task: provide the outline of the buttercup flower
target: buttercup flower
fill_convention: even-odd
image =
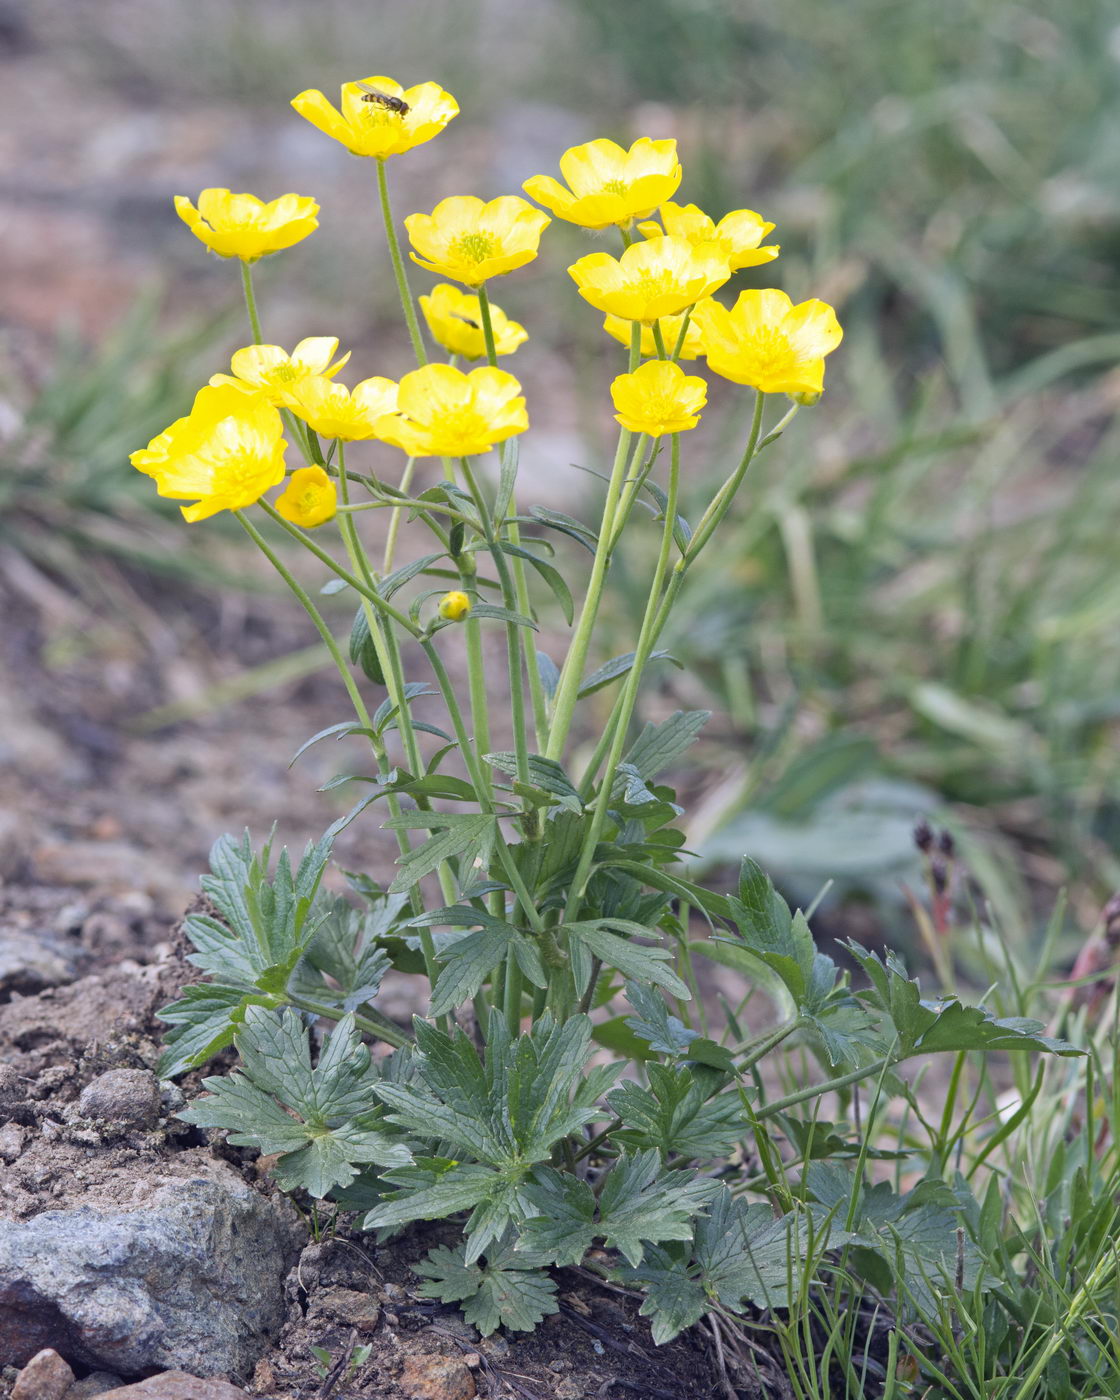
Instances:
[[[174,203],[177,213],[196,236],[209,248],[221,257],[237,257],[248,263],[296,244],[316,229],[319,206],[314,199],[290,193],[267,203],[249,193],[235,193],[223,188],[207,188],[199,195],[197,208],[186,196],[175,196]]]
[[[454,98],[434,82],[427,82],[405,89],[393,79],[383,76],[373,76],[358,82],[344,83],[341,88],[340,112],[320,90],[305,90],[291,101],[292,107],[316,127],[358,156],[384,158],[403,153],[433,138],[458,114],[459,108]]]
[[[438,612],[440,617],[452,621],[462,620],[470,611],[472,606],[470,598],[466,593],[459,590],[453,590],[444,595],[438,605]]]
[[[660,327],[667,352],[672,354],[680,334],[680,329],[684,314],[659,318]],[[609,314],[604,321],[604,329],[624,346],[629,347],[631,339],[631,322]],[[695,359],[702,353],[699,327],[690,320],[680,354],[680,359]],[[652,325],[641,325],[640,353],[643,358],[654,358],[659,354],[654,337]]]
[[[541,233],[552,220],[517,196],[502,196],[487,203],[474,196],[452,196],[441,201],[430,215],[412,214],[403,221],[414,249],[410,258],[425,269],[473,287],[525,265],[536,257]]]
[[[568,149],[558,162],[569,189],[550,176],[535,175],[523,183],[524,191],[560,218],[594,230],[616,224],[625,227],[635,218],[645,218],[674,194],[682,177],[675,141],[640,138],[627,151],[611,140],[601,139]]]
[[[593,307],[612,315],[649,324],[660,318],[678,314],[708,296],[730,278],[730,271],[723,257],[706,246],[694,247],[683,238],[665,236],[629,246],[618,260],[605,252],[591,253],[568,268],[582,295]]]
[[[396,415],[382,419],[377,425],[377,435],[413,456],[461,457],[485,453],[498,442],[527,430],[528,419],[519,381],[508,372],[488,366],[465,373],[448,365],[430,364],[405,375],[400,382]]]
[[[293,386],[311,377],[332,378],[350,359],[350,351],[331,363],[340,343],[335,337],[312,337],[301,340],[290,354],[276,345],[252,345],[235,351],[231,360],[232,375],[218,374],[211,376],[210,385],[232,384],[257,388],[266,394],[276,406],[290,406]]]
[[[440,283],[433,288],[431,294],[419,297],[419,304],[435,341],[449,352],[475,361],[487,355],[478,296],[463,291],[447,283]],[[528,332],[518,323],[511,321],[499,307],[490,303],[490,313],[496,353],[500,355],[512,354],[528,337]]]
[[[306,529],[317,527],[335,517],[337,506],[337,488],[322,466],[310,465],[298,469],[293,472],[284,491],[275,501],[275,509],[285,519],[296,525]]]
[[[714,301],[694,311],[710,368],[733,382],[755,387],[765,393],[818,394],[823,390],[824,357],[839,345],[843,335],[832,307],[814,298],[794,306],[784,292],[774,289],[744,291],[730,310]]]
[[[197,498],[197,504],[181,507],[184,518],[191,522],[210,517],[222,510],[240,510],[256,502],[265,492],[283,480],[285,472],[282,416],[264,394],[229,385],[203,387],[196,396],[190,414],[178,420],[141,450],[131,453],[131,464],[155,480],[159,495],[173,499]]]
[[[375,377],[364,380],[351,390],[324,377],[319,376],[298,381],[293,387],[290,399],[291,410],[321,436],[347,441],[368,439],[377,436],[376,425],[379,419],[395,410],[397,403],[397,384],[388,378]]]
[[[642,432],[658,438],[665,433],[676,433],[694,428],[699,420],[699,414],[706,402],[707,385],[702,378],[686,375],[677,364],[668,361],[651,360],[641,365],[635,372],[616,377],[610,387],[617,421],[630,432]]]
[[[652,222],[639,224],[639,229],[648,240],[666,234],[683,238],[694,245],[714,244],[726,259],[732,271],[769,262],[779,255],[780,245],[760,246],[764,237],[773,230],[775,224],[765,221],[754,211],[744,209],[730,212],[717,224],[695,204],[681,205],[669,201],[659,209],[662,225]]]

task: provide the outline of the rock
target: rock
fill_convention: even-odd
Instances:
[[[145,1161],[142,1175],[123,1172],[115,1197],[103,1182],[96,1206],[47,1210],[23,1222],[0,1220],[0,1364],[24,1364],[43,1347],[53,1347],[75,1363],[133,1376],[161,1368],[189,1370],[194,1375],[248,1374],[285,1318],[281,1284],[298,1251],[302,1233],[291,1207],[255,1192],[228,1165],[200,1153],[194,1159],[181,1153],[174,1165],[180,1177]]]
[[[398,1381],[399,1387],[408,1400],[472,1400],[477,1394],[475,1380],[466,1364],[457,1357],[428,1354],[414,1354],[405,1358]]]
[[[60,1400],[67,1394],[75,1379],[73,1371],[64,1359],[55,1350],[47,1348],[34,1355],[23,1368],[12,1388],[10,1400]]]
[[[173,1370],[106,1392],[114,1400],[248,1400],[247,1393],[241,1389],[222,1380],[214,1378],[201,1378],[179,1370]]]
[[[17,880],[23,871],[31,850],[31,830],[26,821],[13,808],[0,808],[0,882]]]
[[[377,1326],[382,1312],[374,1296],[368,1293],[345,1288],[330,1288],[316,1294],[312,1309],[315,1313],[346,1324],[362,1333],[372,1332]]]
[[[79,971],[74,951],[50,934],[18,931],[0,932],[0,1001],[7,1001],[14,993],[24,996],[34,995],[46,988],[72,982]]]
[[[160,1116],[161,1092],[158,1080],[148,1071],[137,1069],[112,1069],[96,1077],[82,1091],[79,1101],[79,1111],[82,1116],[137,1127],[152,1127]]]
[[[90,1400],[107,1392],[122,1387],[124,1383],[121,1377],[109,1372],[95,1371],[74,1384],[66,1395],[65,1400]]]
[[[7,1162],[15,1161],[22,1153],[27,1137],[27,1130],[16,1123],[10,1122],[0,1128],[0,1160]]]

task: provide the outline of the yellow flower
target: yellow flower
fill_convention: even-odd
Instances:
[[[773,230],[775,224],[765,221],[754,211],[744,209],[730,212],[717,224],[695,204],[681,205],[669,201],[659,209],[663,227],[655,222],[641,223],[638,228],[647,239],[659,237],[665,234],[684,238],[693,245],[714,244],[726,259],[732,271],[769,262],[779,255],[780,245],[760,246],[764,237]]]
[[[528,429],[528,419],[519,381],[508,372],[488,366],[466,373],[447,365],[431,364],[405,375],[400,382],[396,415],[382,419],[377,426],[378,436],[414,456],[462,457],[484,453],[497,443]]]
[[[449,352],[474,361],[487,355],[478,296],[462,291],[446,282],[433,287],[431,295],[419,297],[419,304],[435,341]],[[510,320],[499,307],[491,302],[490,311],[496,354],[510,355],[529,337],[523,326]]]
[[[275,501],[275,509],[286,520],[305,529],[317,527],[335,517],[337,506],[337,490],[334,483],[323,468],[317,464],[298,468],[293,472],[284,491]]]
[[[524,191],[560,218],[594,230],[612,225],[628,226],[633,219],[646,217],[675,193],[682,176],[675,140],[640,139],[627,151],[612,141],[601,139],[568,149],[558,162],[569,189],[550,176],[536,175],[523,183]]]
[[[536,257],[541,233],[552,220],[517,196],[503,196],[486,203],[474,196],[452,196],[441,201],[430,215],[414,214],[403,220],[414,250],[410,258],[425,269],[473,287],[525,265]]]
[[[234,193],[224,188],[207,188],[198,196],[198,208],[185,196],[176,196],[174,202],[177,213],[199,239],[220,257],[235,257],[250,262],[298,243],[316,229],[319,206],[314,199],[290,193],[268,203],[249,193]]]
[[[379,419],[395,410],[397,405],[397,384],[390,379],[379,377],[365,379],[351,390],[322,376],[316,376],[297,382],[293,387],[290,400],[291,410],[321,436],[347,441],[368,439],[377,436],[376,425]]]
[[[276,406],[290,406],[294,387],[308,378],[321,376],[330,380],[350,359],[350,351],[331,363],[340,343],[335,337],[312,337],[300,340],[290,355],[277,345],[252,345],[235,351],[231,360],[232,376],[221,374],[211,376],[210,385],[232,384],[260,389]]]
[[[134,467],[155,479],[159,495],[178,500],[197,498],[197,504],[181,508],[186,521],[198,521],[225,509],[240,510],[256,502],[265,492],[283,480],[285,474],[283,428],[280,414],[264,394],[228,385],[203,387],[196,396],[190,414],[176,421],[145,448],[132,453],[130,459]]]
[[[680,329],[684,314],[658,318],[667,353],[672,354],[680,334]],[[604,329],[623,345],[629,347],[631,340],[631,322],[609,314],[604,321]],[[690,320],[680,354],[680,359],[695,359],[702,353],[700,329]],[[658,354],[652,325],[641,325],[640,353],[643,358],[655,358]]]
[[[634,372],[616,377],[611,386],[612,399],[617,410],[616,419],[626,429],[659,437],[665,433],[676,433],[694,428],[699,420],[699,414],[706,402],[707,385],[702,378],[686,375],[676,363],[650,359]]]
[[[339,112],[320,90],[305,90],[291,101],[292,107],[321,131],[335,139],[357,156],[383,158],[406,152],[438,135],[459,112],[458,103],[435,82],[427,82],[405,89],[393,79],[383,76],[372,76],[362,81],[342,84]]]
[[[818,394],[823,390],[824,357],[839,345],[843,335],[832,307],[814,298],[795,306],[784,292],[774,289],[744,291],[730,310],[715,302],[695,309],[710,369],[733,382],[754,387],[765,393]]]
[[[470,597],[464,592],[458,590],[454,590],[445,594],[438,605],[438,612],[440,617],[450,621],[458,621],[465,617],[470,611],[472,606]]]
[[[620,260],[602,251],[584,256],[568,269],[585,300],[598,309],[626,320],[637,320],[649,324],[660,318],[678,314],[708,296],[730,278],[730,270],[721,255],[703,246],[696,248],[683,239],[669,235],[625,248]]]

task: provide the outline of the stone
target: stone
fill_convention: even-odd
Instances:
[[[22,1153],[27,1137],[27,1129],[13,1122],[9,1122],[0,1127],[0,1160],[7,1162],[15,1161]]]
[[[223,1380],[212,1377],[202,1378],[177,1369],[149,1377],[139,1382],[106,1392],[114,1400],[248,1400],[247,1392]]]
[[[321,1291],[314,1298],[313,1309],[315,1313],[346,1324],[362,1333],[373,1332],[380,1321],[381,1311],[375,1297],[369,1293],[346,1288],[335,1287]]]
[[[475,1380],[466,1364],[457,1357],[434,1354],[414,1354],[406,1357],[397,1384],[408,1400],[474,1400],[477,1394]]]
[[[61,1400],[69,1391],[75,1379],[73,1371],[64,1359],[55,1350],[47,1348],[34,1355],[22,1369],[12,1388],[10,1400]]]
[[[79,1113],[84,1117],[137,1127],[152,1127],[160,1117],[161,1091],[157,1078],[146,1070],[122,1068],[109,1070],[97,1076],[82,1091],[79,1101]]]
[[[123,1386],[124,1382],[120,1376],[104,1371],[95,1371],[75,1383],[67,1393],[64,1400],[92,1400],[96,1397]]]
[[[17,880],[23,872],[31,850],[31,829],[25,819],[12,808],[4,807],[0,809],[0,882]]]
[[[302,1230],[289,1204],[266,1198],[244,1182],[231,1167],[200,1152],[196,1158],[180,1153],[172,1176],[149,1160],[141,1164],[142,1176],[121,1172],[116,1182],[102,1183],[96,1204],[47,1210],[25,1221],[0,1220],[0,1364],[24,1365],[41,1348],[52,1347],[74,1363],[134,1377],[158,1369],[180,1369],[196,1376],[248,1375],[285,1319],[282,1282],[302,1243]]]
[[[0,1001],[9,1000],[14,993],[23,996],[34,995],[48,987],[59,986],[73,981],[79,970],[75,952],[49,933],[12,930],[0,933]]]

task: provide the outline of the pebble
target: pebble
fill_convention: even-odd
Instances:
[[[84,1117],[139,1127],[152,1127],[159,1118],[161,1103],[161,1092],[158,1080],[148,1071],[136,1069],[113,1069],[100,1074],[83,1089],[79,1099],[79,1112]]]
[[[437,1355],[412,1355],[405,1358],[398,1382],[400,1389],[409,1400],[474,1400],[477,1394],[475,1380],[466,1364],[457,1357],[448,1357]]]
[[[0,1128],[0,1159],[9,1162],[16,1160],[22,1153],[27,1137],[27,1130],[12,1121]]]
[[[46,1348],[35,1354],[22,1369],[12,1388],[10,1400],[62,1400],[74,1382],[74,1374],[67,1362],[54,1349]]]

